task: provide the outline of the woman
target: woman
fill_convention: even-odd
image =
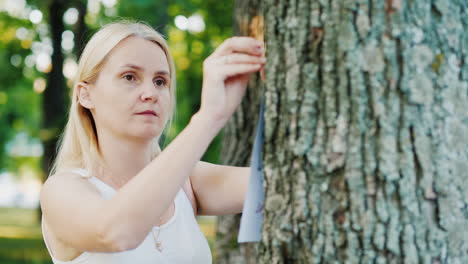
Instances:
[[[77,76],[73,91],[69,118],[52,172],[41,191],[42,225],[44,239],[54,263],[211,263],[211,255],[208,245],[195,220],[195,215],[221,215],[241,212],[250,171],[246,168],[222,166],[199,161],[208,146],[236,109],[245,92],[249,74],[260,71],[266,61],[262,55],[263,43],[244,37],[231,38],[224,42],[205,60],[201,104],[199,111],[193,116],[185,129],[161,152],[157,142],[167,124],[171,122],[175,104],[175,68],[165,40],[149,26],[140,23],[116,22],[105,26],[89,41],[80,59]]]

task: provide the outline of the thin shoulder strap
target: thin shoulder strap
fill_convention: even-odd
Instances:
[[[89,172],[85,169],[81,168],[74,168],[76,169],[71,169],[70,171],[80,175],[83,177],[85,177],[89,176]]]

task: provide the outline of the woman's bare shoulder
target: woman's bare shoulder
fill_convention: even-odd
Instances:
[[[99,203],[100,198],[98,192],[88,180],[80,175],[73,172],[65,171],[67,172],[60,172],[49,177],[44,184],[41,190],[40,201],[42,209],[44,213],[44,235],[47,239],[51,250],[56,258],[63,261],[69,261],[74,259],[81,254],[84,250],[78,250],[79,246],[86,243],[86,240],[77,238],[77,234],[85,234],[89,227],[82,227],[72,222],[71,219],[76,219],[80,222],[84,222],[86,213],[79,213],[87,211],[83,209],[82,205],[94,205]],[[90,211],[88,212],[95,212],[96,210]],[[76,230],[82,230],[81,232]]]
[[[87,178],[80,175],[74,172],[70,171],[62,171],[48,177],[42,186],[40,195],[41,207],[43,207],[43,203],[51,199],[60,199],[60,197],[68,197],[77,195],[82,196],[87,194],[92,195],[99,195],[99,193],[95,186],[89,182]]]

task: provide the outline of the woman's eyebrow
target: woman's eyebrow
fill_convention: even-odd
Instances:
[[[140,71],[144,71],[144,68],[140,66],[133,64],[126,64],[121,67],[122,68],[130,68]],[[157,71],[156,70],[155,75],[165,75],[169,76],[170,75],[168,71],[163,70],[161,71]]]

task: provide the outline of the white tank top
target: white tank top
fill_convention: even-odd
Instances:
[[[84,252],[76,258],[70,261],[61,261],[55,258],[49,248],[46,237],[43,231],[44,241],[54,264],[131,264],[135,263],[144,264],[171,264],[194,263],[201,264],[212,263],[212,258],[209,246],[205,237],[201,231],[196,221],[191,204],[182,187],[177,194],[175,200],[175,211],[173,217],[166,223],[159,227],[154,226],[142,243],[136,249],[120,252],[111,253],[93,252]],[[95,177],[89,177],[89,181],[96,186],[104,199],[109,199],[116,194],[116,190]],[[82,169],[75,169],[74,172],[83,176],[87,176],[87,171]],[[161,242],[162,249],[160,252],[156,247],[155,242],[155,238]]]

